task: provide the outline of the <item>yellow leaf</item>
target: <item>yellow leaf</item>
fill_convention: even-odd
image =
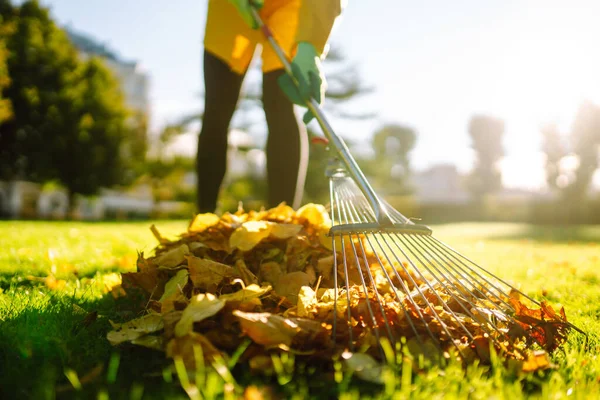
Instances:
[[[267,218],[272,219],[276,219],[282,221],[290,220],[294,216],[294,212],[293,208],[288,205],[284,203],[280,203],[277,207],[272,208],[267,211]]]
[[[297,313],[299,317],[308,317],[313,307],[317,304],[317,300],[315,291],[308,286],[302,286],[298,294]]]
[[[210,227],[215,225],[219,222],[220,218],[216,215],[211,213],[205,213],[201,214],[197,214],[189,226],[187,231],[198,233],[203,231]]]
[[[181,298],[185,299],[182,293],[183,287],[188,283],[189,275],[188,270],[182,269],[177,272],[165,285],[165,289],[163,294],[159,300],[160,303],[162,303],[161,311],[163,314],[173,309],[173,302]]]
[[[185,256],[189,254],[189,247],[185,244],[183,244],[158,256],[153,260],[156,265],[163,267],[169,268],[173,268],[178,266],[182,264],[185,260]]]
[[[318,237],[321,245],[329,250],[333,251],[332,236],[329,236],[329,228],[321,227],[318,232]],[[341,236],[337,235],[335,237],[335,251],[339,253],[342,252],[342,243]],[[344,246],[346,247],[351,246],[347,235],[344,239]]]
[[[256,284],[251,284],[243,289],[236,292],[219,296],[219,300],[230,301],[238,301],[243,302],[258,298],[267,293],[273,288],[270,286],[261,287]]]
[[[298,232],[302,229],[302,225],[292,224],[273,224],[271,230],[271,235],[279,239],[287,239],[292,237],[298,234]]]
[[[534,371],[547,369],[552,367],[550,359],[547,353],[542,350],[538,350],[533,353],[528,355],[528,359],[523,362],[522,369],[523,372],[534,372]]]
[[[230,237],[230,247],[233,249],[239,249],[243,251],[248,251],[254,248],[259,243],[270,235],[274,223],[267,221],[246,221],[232,233]]]
[[[109,321],[113,327],[114,330],[107,333],[107,338],[112,345],[117,345],[124,342],[140,338],[143,335],[157,331],[164,327],[162,315],[154,313],[150,313],[142,317],[120,324]]]
[[[310,224],[316,226],[320,227],[324,227],[328,229],[331,227],[331,219],[324,206],[320,204],[309,203],[298,209],[296,213],[298,217],[306,218]]]
[[[159,300],[161,302],[167,300],[182,291],[183,287],[187,284],[189,275],[189,271],[182,269],[177,272],[165,285],[165,289],[163,294]]]
[[[192,298],[190,304],[185,309],[179,321],[175,327],[175,333],[178,338],[185,335],[192,331],[193,323],[212,317],[216,314],[225,306],[226,302],[209,293],[204,294],[200,294]]]
[[[232,267],[209,259],[205,259],[192,256],[187,256],[190,277],[195,287],[207,290],[211,290],[217,285],[221,283],[223,279],[236,276],[236,271]]]

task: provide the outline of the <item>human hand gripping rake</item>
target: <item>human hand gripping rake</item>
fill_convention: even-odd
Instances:
[[[406,338],[409,348],[420,348],[423,353],[430,353],[432,343],[448,357],[454,348],[462,358],[469,358],[469,352],[478,352],[492,344],[499,351],[507,351],[518,356],[524,346],[536,344],[547,350],[554,350],[565,339],[570,327],[583,334],[581,330],[567,321],[564,313],[557,314],[544,302],[538,302],[433,236],[430,228],[410,220],[377,195],[353,158],[343,140],[335,133],[315,100],[311,98],[305,105],[315,116],[329,144],[333,144],[334,153],[326,172],[330,185],[330,208],[332,224],[329,234],[332,239],[334,266],[333,270],[334,298],[333,341],[347,340],[349,350],[366,345],[381,350],[381,340],[385,338],[396,345],[402,337]],[[256,10],[252,8],[252,15],[284,66],[286,72],[298,87],[289,61]],[[520,300],[525,298],[540,309],[535,310],[525,306]],[[360,304],[352,309],[348,304]]]

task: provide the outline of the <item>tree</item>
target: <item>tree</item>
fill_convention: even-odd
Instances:
[[[8,74],[8,69],[6,61],[7,55],[8,54],[3,36],[3,32],[0,32],[0,124],[8,120],[12,117],[12,105],[9,99],[4,96],[3,92],[10,84],[10,78]],[[0,31],[2,28],[1,21],[0,23]]]
[[[578,158],[578,164],[575,174],[575,178],[573,182],[565,188],[567,196],[572,199],[579,200],[583,199],[586,195],[593,176],[599,165],[600,133],[600,107],[589,102],[586,102],[579,108],[572,126],[570,139],[572,144],[573,154]]]
[[[371,176],[375,184],[381,187],[387,187],[397,194],[404,194],[410,191],[408,183],[411,172],[410,165],[409,154],[414,148],[416,143],[417,135],[416,131],[410,127],[396,124],[385,125],[375,132],[372,138],[372,145],[374,152],[372,159],[370,159],[367,168],[367,174]]]
[[[66,186],[71,194],[76,193],[87,195],[94,194],[99,187],[111,185],[120,181],[122,174],[123,159],[120,154],[122,142],[128,132],[126,121],[128,113],[124,105],[123,95],[115,78],[99,59],[92,58],[83,65],[78,86],[79,98],[79,103],[74,105],[70,121],[77,125],[68,131],[74,134],[70,137],[65,137],[66,145],[56,149],[55,158],[63,162],[56,162],[57,176],[58,180]]]
[[[11,84],[6,90],[6,97],[11,100],[14,117],[0,125],[0,177],[7,179],[26,179],[37,182],[56,180],[65,185],[71,193],[92,194],[102,185],[110,185],[118,182],[121,165],[119,151],[125,128],[125,109],[118,85],[108,70],[97,60],[82,61],[64,31],[57,27],[51,18],[47,9],[40,6],[37,0],[29,0],[16,7],[3,3],[1,8],[2,28],[9,53],[7,63]]]
[[[545,155],[545,171],[547,184],[551,189],[556,190],[560,188],[560,184],[559,179],[561,175],[560,162],[567,154],[566,148],[561,135],[557,128],[556,124],[547,124],[541,128],[542,138],[542,150]]]
[[[501,172],[499,170],[498,163],[504,154],[502,142],[505,127],[502,120],[490,116],[482,115],[476,115],[471,118],[468,130],[476,156],[475,166],[469,179],[469,186],[475,198],[480,200],[486,195],[494,192],[501,188],[502,182]]]

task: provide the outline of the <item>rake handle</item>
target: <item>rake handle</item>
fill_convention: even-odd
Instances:
[[[329,142],[333,143],[341,159],[349,172],[355,180],[371,206],[380,225],[394,225],[385,208],[357,164],[344,141],[333,130],[322,111],[319,104],[312,96],[306,103],[307,108],[311,111],[317,120]],[[275,39],[271,30],[262,20],[257,10],[253,6],[250,9],[254,19],[265,36],[270,45],[282,63],[287,74],[290,76],[296,87],[300,86],[293,74],[290,62],[282,49]]]

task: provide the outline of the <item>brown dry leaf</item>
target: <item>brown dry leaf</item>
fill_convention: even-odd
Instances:
[[[251,250],[264,239],[268,237],[272,229],[273,223],[266,221],[249,221],[244,223],[234,231],[230,237],[229,244],[231,249],[238,249],[245,252]]]
[[[258,284],[258,279],[248,268],[245,263],[243,259],[238,259],[235,263],[236,272],[238,273],[245,285]]]
[[[507,331],[507,356],[520,370],[529,371],[547,368],[547,356],[533,354],[529,346],[537,341],[550,353],[565,341],[570,328],[563,309],[555,311],[545,303],[531,309],[520,301],[525,299],[512,292],[503,300],[511,303],[516,311],[516,323],[505,317],[492,298],[485,299],[455,291],[453,295],[423,270],[424,278],[410,263],[382,260],[383,268],[362,234],[352,239],[353,247],[346,236],[344,249],[338,236],[335,243],[337,262],[335,266],[331,239],[328,235],[332,223],[325,206],[308,203],[297,211],[283,203],[272,209],[245,212],[241,206],[235,214],[197,214],[177,241],[166,241],[154,227],[150,228],[160,242],[154,257],[146,259],[139,253],[136,273],[122,274],[122,285],[132,297],[128,287],[136,286],[153,295],[143,301],[143,307],[162,312],[163,331],[151,335],[135,328],[127,335],[120,332],[117,341],[129,340],[142,346],[159,349],[166,343],[170,354],[183,357],[188,367],[193,365],[193,344],[199,345],[210,354],[229,353],[239,347],[243,340],[240,330],[254,341],[243,358],[256,366],[271,348],[322,357],[330,355],[332,321],[335,313],[339,321],[345,321],[349,307],[354,344],[357,348],[377,346],[372,324],[382,329],[387,320],[395,334],[407,335],[409,350],[433,360],[442,356],[452,345],[445,331],[464,339],[463,348],[468,363],[477,359],[489,362],[491,337],[486,337],[481,324],[493,321],[501,331]],[[430,330],[445,349],[438,349],[427,337],[424,346],[419,345],[410,322],[423,334]],[[372,365],[371,360],[361,360],[361,354],[347,358],[360,366],[354,372],[372,380],[380,375],[364,373],[365,365]],[[365,294],[359,275],[370,271],[381,300],[381,308],[371,284]],[[336,336],[335,351],[343,350],[348,344],[347,329],[339,329]],[[334,272],[341,287],[348,278],[350,288],[340,291],[334,311]],[[411,294],[396,296],[394,289],[406,284]],[[478,287],[477,292],[489,297],[490,288]],[[466,328],[475,340],[468,339],[458,321]],[[342,252],[346,252],[347,266],[342,263]],[[116,281],[107,285],[115,290],[119,287]],[[205,293],[198,297],[187,298],[198,292]],[[469,303],[469,311],[464,310],[463,303]],[[318,278],[318,290],[312,288]],[[432,280],[433,290],[426,282]],[[443,302],[454,313],[449,313]]]
[[[174,302],[181,302],[186,303],[188,300],[183,292],[183,288],[187,285],[189,278],[189,274],[188,270],[182,269],[177,272],[165,285],[164,293],[158,301],[161,303],[161,313],[164,314],[174,309]]]
[[[195,287],[205,290],[214,291],[219,284],[225,279],[228,279],[237,276],[236,271],[230,266],[209,259],[199,258],[191,255],[187,257],[190,277]]]
[[[149,260],[144,257],[143,252],[139,252],[138,255],[136,262],[137,272],[144,272],[156,269],[158,267],[155,265]]]
[[[282,269],[279,263],[273,261],[269,261],[261,264],[259,268],[259,276],[261,281],[265,282],[273,283],[277,281],[281,277],[282,273]]]
[[[252,284],[243,288],[243,289],[233,293],[220,295],[219,298],[220,300],[229,301],[234,301],[245,302],[257,299],[269,292],[273,288],[270,286],[265,286],[261,287],[256,284]]]
[[[232,314],[238,318],[242,331],[252,339],[256,343],[264,346],[267,348],[279,347],[283,346],[289,348],[296,337],[301,336],[305,338],[313,338],[319,335],[328,334],[326,330],[319,322],[311,320],[299,318],[287,318],[277,315],[265,312],[261,313],[243,312],[239,310],[234,310]]]
[[[200,294],[192,298],[189,304],[184,310],[180,320],[175,326],[175,336],[180,337],[185,335],[192,331],[193,325],[194,322],[198,322],[215,315],[225,306],[226,302],[207,292],[206,294]]]
[[[107,333],[107,338],[112,345],[117,345],[124,342],[137,339],[144,335],[158,331],[164,327],[161,314],[149,313],[139,318],[123,323],[115,323],[109,320],[114,330]]]
[[[282,276],[275,284],[274,289],[279,296],[287,298],[292,304],[296,303],[298,299],[298,294],[302,286],[310,286],[311,282],[310,276],[304,272],[296,271],[297,272],[292,272]]]
[[[318,260],[317,264],[317,268],[316,268],[319,275],[323,276],[325,278],[329,278],[331,275],[333,270],[334,262],[334,257],[335,256],[331,255],[329,256],[323,257]]]
[[[204,231],[209,228],[218,224],[220,219],[217,215],[210,213],[204,213],[200,214],[197,214],[191,222],[188,228],[188,232],[199,233]]]
[[[243,332],[249,336],[253,341],[268,348],[284,345],[288,347],[290,346],[294,337],[299,331],[298,325],[291,320],[280,316],[269,313],[249,313],[236,310],[232,312],[239,320]]]
[[[157,240],[160,244],[166,244],[170,242],[170,241],[162,236],[154,224],[152,224],[150,228],[153,234]]]
[[[181,244],[181,245],[166,252],[161,254],[154,259],[154,263],[160,267],[167,268],[174,268],[184,263],[186,255],[190,254],[189,247],[185,244]]]
[[[160,279],[159,280],[160,271],[157,269],[150,269],[143,272],[132,273],[123,273],[122,276],[123,288],[126,289],[130,287],[138,287],[144,290],[148,294],[155,293],[158,289],[159,293],[161,291],[158,287]]]

